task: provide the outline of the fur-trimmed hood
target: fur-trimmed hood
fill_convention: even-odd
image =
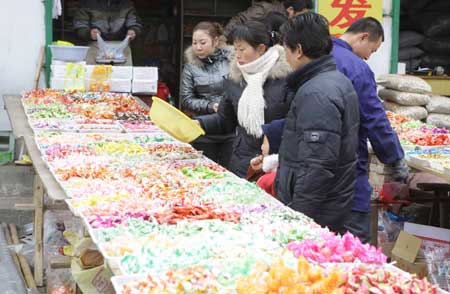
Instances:
[[[279,45],[273,46],[278,50],[279,54],[279,59],[272,68],[269,73],[267,78],[272,79],[278,79],[285,78],[291,71],[291,67],[287,62],[285,56],[285,52],[283,47]],[[242,83],[244,79],[241,71],[238,67],[237,61],[234,55],[230,65],[230,74],[229,76],[231,80],[237,83]]]
[[[190,64],[195,66],[201,68],[205,66],[205,62],[204,62],[199,58],[195,55],[194,49],[190,46],[185,50],[184,55],[186,64]],[[226,59],[230,60],[233,58],[234,54],[234,47],[226,44],[226,40],[221,38],[219,42],[218,48],[222,50],[223,54],[223,58]]]

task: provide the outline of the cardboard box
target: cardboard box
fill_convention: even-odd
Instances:
[[[422,240],[412,235],[405,232],[406,231],[401,231],[393,248],[391,254],[391,260],[396,262],[395,266],[403,270],[412,274],[415,274],[421,278],[428,276],[428,270],[427,265],[423,257],[417,258],[418,254],[422,244]]]
[[[435,248],[449,248],[450,244],[450,230],[442,228],[411,223],[406,222],[404,225],[404,231],[421,239],[422,243],[420,252],[423,256],[423,250],[431,250]]]

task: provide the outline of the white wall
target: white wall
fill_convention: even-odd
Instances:
[[[41,46],[45,45],[45,8],[42,0],[0,0],[0,95],[5,94],[19,94],[24,91],[32,88],[38,62],[39,53]],[[41,81],[44,82],[44,76],[41,76]]]

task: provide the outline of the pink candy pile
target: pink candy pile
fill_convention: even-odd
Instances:
[[[328,233],[324,234],[321,241],[310,240],[306,240],[299,242],[292,242],[288,244],[287,248],[294,253],[296,257],[304,256],[307,260],[321,263],[334,262],[340,263],[345,262],[352,262],[358,260],[364,263],[368,263],[381,264],[386,262],[387,258],[381,251],[382,250],[368,244],[362,244],[358,238],[347,232],[346,234],[341,237]]]

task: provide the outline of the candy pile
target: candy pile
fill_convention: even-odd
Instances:
[[[413,148],[416,146],[445,146],[450,145],[450,136],[448,130],[444,128],[438,128],[431,125],[426,124],[419,121],[412,121],[400,114],[395,114],[391,112],[387,112],[387,116],[393,128],[397,133],[402,144],[406,148]]]
[[[309,260],[321,263],[338,262],[351,262],[358,261],[366,263],[382,264],[387,262],[387,257],[378,249],[368,244],[362,244],[360,240],[348,232],[341,237],[330,234],[329,233],[322,235],[320,241],[310,240],[306,240],[299,242],[293,242],[287,245],[287,248],[293,252],[295,256],[299,257],[302,256]]]
[[[143,274],[143,279],[122,281],[115,288],[122,293],[289,293],[301,293],[312,290],[316,293],[335,293],[344,286],[346,281],[337,269],[329,271],[308,264],[302,257],[294,269],[277,261],[285,254],[303,256],[308,260],[321,263],[358,261],[379,264],[385,262],[385,257],[375,248],[362,244],[350,234],[340,237],[319,226],[309,218],[284,206],[253,184],[240,179],[203,156],[190,145],[178,142],[158,128],[149,120],[148,113],[132,96],[122,94],[63,92],[48,90],[39,90],[26,93],[23,98],[23,104],[35,134],[35,141],[49,169],[68,196],[67,203],[71,211],[82,218],[93,240],[107,260],[116,260],[122,274]]]

